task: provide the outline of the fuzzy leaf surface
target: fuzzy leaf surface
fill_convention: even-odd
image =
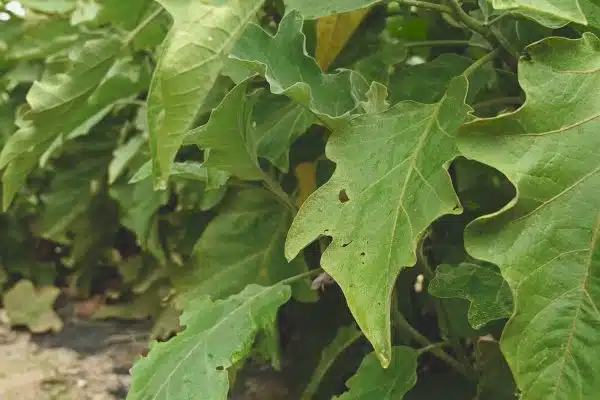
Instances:
[[[223,68],[227,56],[239,36],[263,4],[263,0],[252,0],[202,1],[160,0],[159,2],[173,17],[173,25],[162,46],[162,52],[152,79],[148,101],[147,116],[153,165],[154,187],[165,188],[174,157],[182,143],[184,134],[190,129]]]
[[[390,320],[391,293],[400,269],[415,264],[417,244],[426,228],[441,215],[462,212],[447,171],[447,166],[458,154],[455,139],[456,130],[464,121],[470,109],[464,102],[467,90],[467,79],[461,76],[453,80],[444,96],[438,103],[428,104],[401,102],[381,113],[362,115],[351,120],[346,128],[333,132],[327,144],[326,156],[338,165],[332,178],[311,195],[303,204],[290,229],[286,244],[286,256],[291,260],[307,245],[321,236],[331,236],[332,240],[321,258],[321,265],[341,287],[353,315],[385,366],[391,362]]]
[[[489,165],[501,171],[517,188],[516,198],[496,213],[482,217],[468,227],[465,238],[466,248],[474,257],[497,264],[513,293],[516,310],[504,329],[501,346],[524,399],[550,399],[593,398],[600,389],[600,377],[596,372],[600,367],[600,337],[597,330],[600,325],[600,245],[598,241],[600,230],[600,165],[598,161],[600,104],[597,94],[600,87],[600,39],[586,32],[581,39],[550,38],[528,47],[529,60],[521,59],[519,66],[519,81],[528,99],[518,111],[495,118],[478,120],[466,125],[460,136],[460,150],[468,157]]]
[[[464,298],[471,302],[468,313],[469,322],[474,329],[479,329],[490,321],[510,317],[513,308],[512,297],[510,289],[500,274],[490,266],[467,263],[462,263],[458,265],[441,265],[437,267],[434,279],[429,283],[428,291],[435,296],[442,298]]]
[[[162,399],[215,400],[227,399],[229,385],[228,368],[247,357],[257,333],[269,329],[274,324],[278,308],[290,298],[290,287],[281,285],[266,287],[250,284],[243,291],[224,300],[214,302],[205,296],[193,299],[185,308],[180,320],[185,329],[169,341],[160,343],[153,342],[148,356],[137,361],[132,368],[132,385],[127,397],[128,400]]]
[[[346,384],[349,390],[340,396],[335,397],[336,400],[372,400],[370,399],[393,400],[402,399],[405,394],[414,386],[417,380],[417,375],[416,373],[418,352],[413,348],[401,346],[397,346],[392,349],[392,362],[387,369],[383,369],[379,363],[374,353],[367,355],[362,362],[356,374],[348,380]]]
[[[297,9],[306,19],[314,19],[316,18],[358,9],[367,7],[378,2],[380,0],[334,0],[325,2],[318,0],[284,0],[287,10]]]

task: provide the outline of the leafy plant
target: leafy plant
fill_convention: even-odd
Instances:
[[[155,324],[150,352],[134,364],[129,399],[222,399],[250,389],[258,371],[268,371],[285,387],[280,398],[399,399],[447,398],[468,399],[594,399],[600,386],[600,325],[598,169],[596,157],[600,50],[598,6],[589,0],[549,1],[294,0],[145,0],[33,1],[22,1],[23,11],[0,1],[0,167],[2,174],[0,273],[4,305],[11,323],[37,331],[58,330],[63,325],[52,307],[57,298],[101,299],[91,317],[152,318]],[[267,386],[258,398],[276,397],[275,390]]]

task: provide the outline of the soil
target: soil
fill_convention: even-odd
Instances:
[[[151,326],[149,322],[103,321],[86,320],[73,317],[63,318],[64,326],[62,332],[39,335],[33,335],[26,331],[11,329],[6,323],[6,319],[0,317],[0,400],[111,400],[125,399],[130,381],[129,370],[137,356],[146,350]]]

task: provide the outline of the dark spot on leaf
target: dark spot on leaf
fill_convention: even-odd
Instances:
[[[339,193],[338,197],[340,202],[343,203],[347,202],[349,199],[345,190],[346,189],[342,189]]]
[[[352,244],[352,240],[346,243],[343,243],[342,246],[343,248],[347,247],[351,242]]]
[[[217,366],[216,369],[218,371],[223,371],[224,369],[224,367],[222,366]]]
[[[209,359],[213,359],[214,357],[215,356],[211,353],[208,353],[208,357]]]
[[[365,252],[361,252],[360,255],[361,256],[365,256],[366,253]]]

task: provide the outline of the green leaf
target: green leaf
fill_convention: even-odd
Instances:
[[[146,138],[142,135],[136,135],[130,139],[123,145],[113,151],[113,158],[110,163],[108,173],[108,178],[109,184],[113,184],[125,170],[129,164],[138,154],[141,148],[146,142]],[[150,168],[152,164],[148,163],[148,168]]]
[[[332,341],[322,352],[321,358],[312,375],[309,382],[302,395],[301,400],[308,400],[313,399],[321,382],[339,355],[347,348],[362,336],[362,332],[356,328],[356,327],[353,323],[352,325],[340,327],[336,335]]]
[[[222,171],[212,168],[207,168],[204,164],[195,162],[183,162],[179,163],[174,163],[170,175],[180,177],[186,179],[202,181],[206,183],[208,189],[214,189],[219,188],[225,185],[229,179],[229,175]],[[129,181],[130,184],[140,182],[151,177],[151,162],[144,163]]]
[[[47,286],[36,289],[30,280],[20,280],[11,289],[4,293],[3,298],[4,307],[6,310],[11,326],[26,325],[33,333],[41,333],[51,330],[57,332],[61,330],[63,325],[61,320],[57,314],[53,311],[53,305],[60,292],[58,288],[51,286]]]
[[[48,56],[74,45],[76,41],[80,39],[80,35],[76,28],[72,27],[69,22],[59,19],[54,19],[50,20],[40,20],[26,26],[22,34],[19,39],[10,45],[8,51],[3,55],[8,60],[20,60],[43,59]]]
[[[598,194],[600,187],[596,149],[600,144],[597,99],[600,58],[600,39],[586,32],[581,39],[549,38],[528,48],[529,57],[519,62],[519,81],[528,99],[520,110],[495,118],[477,120],[466,125],[460,136],[459,146],[464,155],[500,170],[517,187],[517,196],[500,211],[480,218],[468,227],[465,238],[466,248],[474,257],[497,264],[513,292],[515,311],[505,328],[501,340],[502,350],[514,374],[523,399],[560,398],[593,398],[600,388],[600,376],[593,372],[600,368],[600,337],[597,331],[600,321],[597,304],[600,300],[600,288],[597,281],[599,214]]]
[[[399,69],[390,77],[389,87],[390,99],[393,103],[405,100],[411,100],[424,103],[437,102],[443,97],[452,78],[461,74],[471,65],[473,61],[465,57],[450,53],[441,55],[433,60],[426,63]],[[483,87],[488,84],[493,75],[491,70],[485,67],[477,70],[469,77],[469,93],[466,100],[471,101]]]
[[[544,25],[550,27],[554,27],[561,25],[560,21],[572,21],[580,24],[587,25],[589,20],[586,17],[586,8],[595,7],[592,1],[589,2],[589,6],[584,7],[583,3],[587,3],[587,0],[505,0],[492,0],[492,5],[495,10],[507,10],[516,11],[527,17],[531,18]]]
[[[109,190],[110,195],[118,202],[121,208],[121,222],[123,226],[135,233],[138,240],[145,249],[146,247],[154,215],[160,207],[166,204],[169,193],[166,191],[154,191],[151,180],[145,180],[135,184],[128,184],[114,185]]]
[[[208,225],[194,248],[194,252],[186,273],[175,280],[175,285],[179,292],[187,299],[208,295],[212,298],[222,298],[238,292],[251,283],[270,285],[289,277],[307,271],[307,267],[300,257],[288,263],[283,255],[285,236],[293,217],[287,208],[273,195],[261,188],[239,190],[231,196],[219,213]],[[294,285],[295,295],[315,297],[309,291],[310,281],[307,279]]]
[[[153,167],[154,187],[165,188],[174,157],[182,143],[184,134],[191,128],[204,101],[213,87],[224,65],[226,56],[241,33],[263,4],[263,0],[234,0],[205,2],[172,0],[160,0],[159,2],[173,17],[174,23],[162,46],[162,52],[152,79],[148,101],[147,114]]]
[[[49,13],[66,13],[74,9],[77,0],[20,0],[19,2],[25,7],[44,12]]]
[[[287,10],[297,10],[307,19],[314,19],[319,17],[331,15],[366,7],[379,2],[379,0],[333,0],[325,2],[317,0],[284,0]]]
[[[400,399],[414,386],[417,381],[417,376],[416,372],[418,352],[410,347],[399,346],[392,348],[392,362],[387,369],[383,369],[379,363],[374,353],[367,355],[364,359],[355,375],[348,380],[346,384],[349,390],[340,396],[335,397],[336,400],[369,400],[373,399],[384,400],[396,400]]]
[[[231,57],[238,60],[251,69],[264,76],[270,86],[271,92],[275,94],[284,94],[303,106],[308,107],[317,117],[330,126],[337,126],[341,121],[345,122],[353,111],[356,110],[368,89],[368,84],[360,74],[346,69],[335,74],[323,74],[315,60],[306,54],[305,37],[302,31],[303,21],[300,15],[295,11],[285,15],[280,23],[277,34],[272,36],[257,25],[250,24],[233,49]]]
[[[0,168],[5,168],[3,176],[3,207],[6,209],[30,172],[49,149],[54,149],[54,142],[84,134],[107,113],[115,102],[137,93],[145,83],[143,69],[129,60],[115,58],[121,48],[121,42],[114,38],[109,39],[97,39],[86,42],[84,46],[72,53],[73,61],[68,73],[51,75],[33,84],[27,95],[27,101],[30,108],[25,114],[17,132],[11,136],[0,154]]]
[[[428,286],[429,293],[440,298],[463,298],[469,300],[471,304],[468,313],[469,322],[474,329],[478,329],[491,321],[509,317],[512,313],[513,308],[512,295],[506,282],[493,266],[468,263],[462,263],[458,265],[441,265],[437,267],[435,276]]]
[[[461,76],[452,81],[445,96],[437,103],[428,105],[411,102],[402,102],[379,114],[369,114],[353,118],[346,128],[333,132],[326,147],[327,157],[338,164],[332,178],[311,195],[303,204],[290,229],[286,244],[286,255],[290,260],[304,247],[320,236],[329,236],[333,238],[321,259],[321,264],[342,288],[350,309],[365,335],[373,345],[384,366],[391,362],[390,323],[390,308],[391,294],[398,274],[402,268],[413,265],[416,260],[416,246],[426,228],[441,215],[461,213],[461,207],[447,172],[447,166],[458,154],[455,142],[455,132],[464,121],[470,108],[464,104],[468,82]]]
[[[153,343],[148,356],[137,361],[132,368],[132,385],[126,400],[165,399],[187,399],[191,400],[226,399],[229,385],[228,370],[233,365],[245,359],[258,332],[267,330],[274,324],[278,308],[290,298],[290,287],[279,285],[268,287],[250,285],[241,292],[224,300],[213,302],[205,297],[194,298],[187,306],[180,319],[181,325],[185,326],[185,330],[167,342]]]

